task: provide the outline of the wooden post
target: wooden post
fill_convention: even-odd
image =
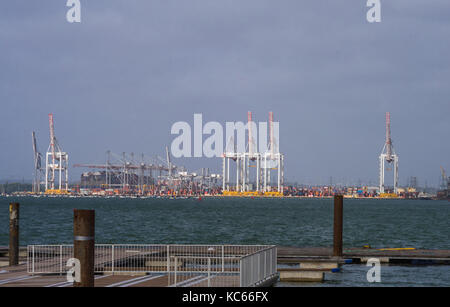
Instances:
[[[94,287],[94,265],[95,233],[95,210],[84,210],[74,209],[74,257],[80,261],[80,282],[74,282],[74,287]]]
[[[343,233],[343,195],[335,195],[334,198],[334,239],[333,256],[340,257],[342,257]]]
[[[9,257],[9,266],[19,265],[19,203],[10,203],[9,207],[10,219],[10,224]]]

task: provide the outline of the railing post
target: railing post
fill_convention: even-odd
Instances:
[[[222,272],[224,272],[224,245],[222,245]]]
[[[115,253],[115,247],[113,243],[112,246],[112,260],[111,265],[112,275],[114,275],[115,263],[115,256],[114,251]]]
[[[31,264],[30,259],[30,247],[32,246],[28,245],[27,246],[27,254],[26,252],[27,258],[27,273],[30,273],[31,269],[30,268]]]
[[[169,245],[167,245],[166,250],[167,250],[166,254],[167,262],[167,269],[166,267],[168,278],[168,286],[170,286],[170,266],[169,249]]]
[[[177,258],[175,255],[174,260],[174,285],[176,288],[177,284]]]
[[[333,250],[333,256],[338,257],[342,257],[342,247],[343,219],[343,196],[341,195],[335,195],[334,200],[334,236],[333,240],[334,242]]]
[[[95,210],[84,210],[74,209],[74,258],[79,260],[80,264],[80,282],[75,282],[73,287],[94,287],[94,278],[95,246]]]
[[[248,266],[250,269],[250,274],[249,272],[250,280],[251,281],[247,281],[247,286],[252,285],[253,280],[254,268],[254,262],[255,264],[254,258],[255,257],[251,256],[247,258],[250,259],[250,264]]]
[[[167,271],[169,275],[170,269],[170,265],[169,250],[170,246],[168,244],[167,247]]]
[[[264,270],[263,274],[264,278],[266,278],[268,274],[267,273],[267,261],[268,255],[270,251],[270,249],[269,249],[265,251],[264,254]]]
[[[33,244],[32,249],[32,275],[34,275],[35,269],[35,247]]]
[[[277,266],[278,262],[277,255],[277,247],[274,247],[274,259],[272,263],[274,264],[273,267],[273,274],[277,273]]]
[[[9,230],[9,265],[14,266],[19,264],[19,203],[10,203],[9,208],[10,225]]]
[[[258,267],[257,282],[259,283],[264,278],[263,275],[264,270],[262,266],[263,266],[263,264],[264,250],[263,252],[259,252],[258,257]]]
[[[211,266],[211,259],[212,258],[208,257],[208,287],[211,287],[210,282]]]
[[[63,271],[63,257],[62,253],[63,251],[63,247],[64,246],[60,245],[60,275],[62,275]]]
[[[240,266],[239,270],[240,278],[240,282],[239,286],[242,287],[243,287],[243,258],[240,258],[239,261],[239,266]]]

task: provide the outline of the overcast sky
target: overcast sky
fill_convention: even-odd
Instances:
[[[45,152],[49,144],[48,113],[54,113],[57,139],[70,156],[70,163],[104,163],[106,151],[164,156],[164,148],[176,137],[169,133],[175,121],[193,122],[193,113],[203,113],[203,121],[246,121],[247,111],[253,111],[254,121],[266,121],[270,110],[280,124],[280,148],[285,155],[286,180],[302,183],[328,183],[331,175],[335,181],[378,181],[378,157],[384,144],[385,112],[391,111],[393,143],[399,156],[400,184],[405,184],[408,176],[418,176],[419,184],[438,185],[441,164],[450,174],[450,0],[382,0],[382,23],[368,23],[366,1],[284,0],[81,0],[81,23],[67,23],[65,0],[31,1],[30,0],[0,1],[0,179],[31,179],[33,171],[31,132],[36,130],[40,152]],[[221,159],[191,158],[174,161],[192,170],[207,166],[220,173]],[[81,170],[70,167],[71,180],[78,180]]]

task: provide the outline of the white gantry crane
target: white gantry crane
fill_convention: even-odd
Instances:
[[[278,140],[275,139],[274,132],[273,112],[269,112],[269,134],[270,132],[269,147],[263,152],[258,152],[257,139],[256,131],[253,130],[256,126],[252,119],[252,113],[248,111],[248,121],[247,125],[248,135],[248,142],[246,152],[237,152],[236,143],[233,136],[231,136],[222,157],[222,191],[231,191],[230,182],[230,164],[231,160],[236,161],[236,182],[235,191],[242,193],[255,191],[259,193],[274,192],[271,183],[271,170],[277,170],[277,175],[276,190],[279,194],[283,192],[284,164],[284,155],[279,152]],[[255,168],[255,186],[251,189],[250,178],[250,168]]]
[[[55,194],[63,193],[68,191],[68,154],[65,152],[63,152],[56,139],[54,131],[54,127],[53,114],[49,114],[50,140],[50,144],[46,154],[45,188],[46,189],[46,193]]]
[[[394,149],[391,138],[390,123],[390,114],[388,111],[386,114],[386,141],[383,148],[381,155],[379,157],[379,164],[380,162],[379,169],[379,194],[385,193],[385,163],[393,164],[394,180],[394,193],[397,194],[398,192],[398,157],[395,152]]]

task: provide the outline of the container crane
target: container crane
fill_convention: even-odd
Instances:
[[[393,146],[391,137],[390,120],[390,114],[388,111],[386,114],[386,140],[382,152],[379,157],[379,164],[380,162],[379,169],[379,193],[384,195],[385,191],[385,161],[389,164],[393,163],[394,181],[394,193],[397,194],[398,192],[398,157],[395,152]]]
[[[68,190],[68,154],[65,152],[63,152],[56,138],[55,134],[54,125],[53,114],[49,114],[50,142],[50,144],[46,154],[46,160],[45,183],[46,194],[67,194]]]

